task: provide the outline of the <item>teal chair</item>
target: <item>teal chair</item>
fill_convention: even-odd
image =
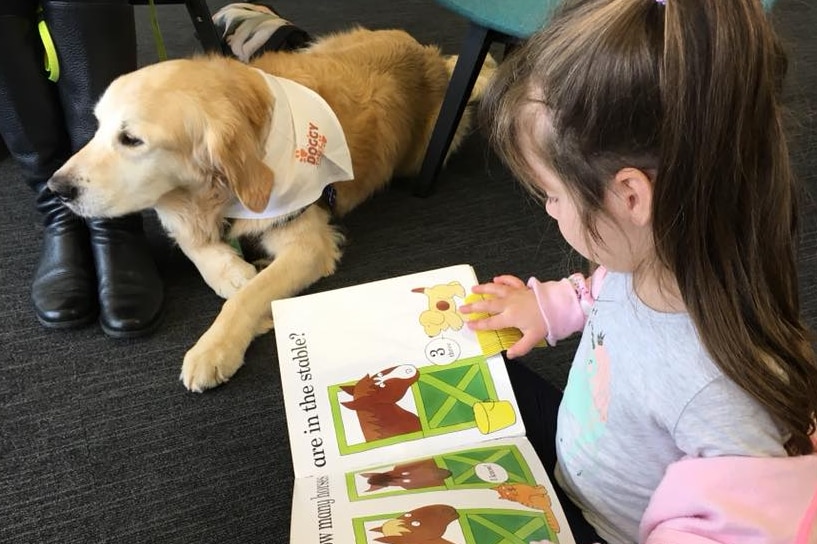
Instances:
[[[413,185],[413,193],[418,196],[427,196],[433,191],[434,185],[479,72],[491,45],[498,42],[508,47],[517,44],[529,36],[546,23],[554,8],[559,4],[559,0],[437,0],[439,4],[469,20],[468,30],[449,84],[420,172]],[[776,0],[762,0],[765,9],[770,10]]]

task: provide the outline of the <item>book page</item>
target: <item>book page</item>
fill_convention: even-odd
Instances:
[[[278,301],[272,305],[290,441],[296,478],[322,471],[340,471],[416,455],[425,451],[525,433],[501,355],[485,357],[475,334],[467,328],[458,308],[477,281],[473,269],[466,264]]]
[[[352,544],[431,542],[442,544],[478,544],[502,542],[514,542],[522,544],[572,544],[574,540],[547,474],[526,437],[486,441],[473,447],[442,452],[345,473],[326,473],[296,480],[292,512],[291,543],[306,542]]]

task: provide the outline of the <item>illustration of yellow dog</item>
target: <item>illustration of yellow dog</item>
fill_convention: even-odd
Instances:
[[[465,298],[465,289],[459,282],[453,281],[447,284],[437,285],[430,287],[423,287],[412,289],[412,292],[423,293],[427,295],[429,303],[428,308],[420,314],[419,320],[428,336],[433,337],[448,329],[457,330],[461,329],[464,323],[463,318],[458,312],[454,297]]]

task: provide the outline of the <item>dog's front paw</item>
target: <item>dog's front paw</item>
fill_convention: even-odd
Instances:
[[[206,334],[185,354],[180,379],[188,390],[195,392],[200,392],[217,386],[228,381],[243,364],[243,350],[238,346],[230,342],[213,338]]]
[[[225,266],[216,274],[206,279],[211,288],[220,296],[225,299],[229,299],[245,285],[257,275],[257,270],[254,265],[239,259],[235,259],[226,266]]]

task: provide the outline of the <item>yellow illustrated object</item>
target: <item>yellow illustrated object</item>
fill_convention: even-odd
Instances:
[[[446,284],[435,285],[431,287],[420,287],[412,289],[412,292],[425,294],[428,298],[428,309],[422,312],[418,318],[428,337],[434,337],[447,330],[459,331],[463,325],[463,318],[457,310],[455,297],[465,298],[465,288],[457,280]]]
[[[516,422],[516,417],[512,402],[505,400],[477,402],[473,406],[475,420],[478,430],[483,434],[489,434],[511,426]]]
[[[498,330],[482,330],[476,331],[477,338],[484,355],[489,356],[497,354],[508,349],[523,337],[520,330],[515,328],[506,328]],[[469,304],[480,301],[489,299],[494,297],[486,295],[472,293],[465,298],[465,303]],[[488,313],[480,312],[463,315],[467,321],[472,321],[489,317]],[[547,347],[547,342],[543,340],[537,344],[537,347]]]

